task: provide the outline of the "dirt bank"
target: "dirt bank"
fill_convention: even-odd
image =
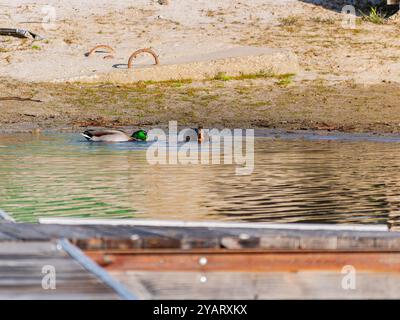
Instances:
[[[330,10],[326,6],[293,0],[194,1],[170,1],[170,5],[159,5],[157,1],[137,0],[134,5],[124,0],[112,2],[101,0],[95,2],[74,0],[65,4],[60,1],[49,3],[56,11],[56,19],[53,26],[42,22],[49,1],[16,0],[12,3],[1,1],[0,25],[27,28],[46,36],[46,40],[38,42],[4,37],[0,38],[0,118],[1,130],[20,131],[51,128],[77,130],[89,126],[153,126],[165,124],[170,120],[176,120],[182,125],[194,125],[201,123],[206,126],[231,127],[260,127],[292,129],[319,129],[365,132],[398,133],[400,126],[399,86],[400,80],[400,42],[399,38],[400,22],[396,17],[376,23],[357,17],[355,29],[343,28],[343,15],[336,10]],[[116,74],[127,70],[112,67],[126,63],[128,55],[135,49],[151,46],[157,50],[161,61],[184,61],[196,55],[205,57],[219,51],[240,46],[248,46],[284,50],[296,56],[300,67],[295,76],[266,73],[247,74],[234,78],[221,74],[211,75],[208,81],[190,79],[186,81],[142,82],[135,84],[120,84],[113,78],[113,83],[71,84],[67,80],[109,73]],[[88,58],[83,54],[98,43],[107,43],[118,50],[112,59],[103,59],[104,53]],[[153,62],[145,56],[134,62],[136,66],[145,68]],[[44,83],[50,79],[62,81],[59,83]]]
[[[37,83],[33,84],[0,81],[0,121],[2,131],[31,131],[37,128],[78,131],[85,127],[96,126],[156,126],[167,125],[169,120],[177,120],[180,125],[193,125],[202,124],[209,127],[281,128],[291,130],[305,129],[320,130],[336,130],[348,132],[400,133],[400,93],[398,85],[389,83],[370,85],[364,85],[348,82],[338,82],[334,84],[328,84],[323,81],[306,81],[296,82],[289,75],[278,77],[263,77],[252,79],[229,79],[194,82],[181,82],[141,83],[133,85],[91,84],[59,84]]]

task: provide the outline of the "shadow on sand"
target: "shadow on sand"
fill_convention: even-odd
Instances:
[[[394,14],[399,11],[399,5],[387,5],[387,0],[299,0],[303,2],[316,5],[324,7],[324,8],[338,12],[342,12],[343,7],[347,5],[351,5],[355,7],[357,16],[360,12],[364,12],[368,13],[371,7],[376,7],[387,16],[390,16]]]

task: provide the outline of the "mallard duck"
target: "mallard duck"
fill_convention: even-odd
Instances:
[[[106,129],[104,130],[88,130],[82,133],[81,133],[87,140],[95,142],[116,142],[139,141],[147,141],[147,132],[143,130],[136,131],[130,136],[123,131],[119,130],[114,130]]]
[[[197,127],[199,128],[192,128],[192,129],[196,134],[197,142],[200,143],[204,142],[209,140],[209,135],[205,133],[202,126]],[[187,142],[195,140],[189,135],[188,134],[185,138],[186,143]]]

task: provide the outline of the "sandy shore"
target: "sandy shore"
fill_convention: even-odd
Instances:
[[[400,82],[400,42],[398,35],[400,24],[397,18],[391,18],[384,24],[375,24],[358,19],[355,29],[345,29],[342,25],[343,16],[339,12],[322,6],[295,0],[275,1],[270,0],[216,1],[170,1],[170,5],[161,5],[152,0],[128,1],[71,1],[67,4],[63,1],[20,0],[12,1],[0,0],[0,26],[26,28],[45,36],[41,42],[0,36],[0,120],[2,130],[31,130],[35,128],[70,128],[94,125],[112,126],[127,125],[159,125],[175,119],[183,125],[201,123],[215,126],[278,127],[290,129],[323,129],[347,131],[397,132],[400,124],[397,89]],[[154,47],[164,65],[177,65],[207,58],[202,64],[217,58],[215,53],[224,52],[233,55],[248,47],[287,53],[298,62],[294,72],[254,72],[245,68],[247,77],[227,77],[210,74],[202,79],[190,74],[191,67],[185,66],[187,73],[180,73],[178,68],[164,68],[164,78],[145,83],[129,84],[134,76],[124,67],[131,52],[142,47]],[[116,49],[113,57],[104,59],[105,53],[98,53],[88,59],[84,54],[95,45],[100,43],[109,45]],[[152,59],[142,55],[134,62],[137,72],[152,74]],[[277,67],[289,65],[287,59],[270,59],[268,63]],[[164,81],[174,72],[186,81]],[[54,9],[56,19],[46,23],[46,17]],[[90,82],[86,84],[72,84],[71,81]],[[247,67],[245,59],[239,65]],[[153,80],[151,76],[142,80]]]

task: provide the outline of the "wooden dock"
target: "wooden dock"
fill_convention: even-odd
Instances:
[[[138,220],[110,220],[42,219],[40,224],[15,223],[4,219],[0,224],[0,297],[30,299],[34,298],[49,299],[57,298],[102,299],[260,299],[400,298],[400,233],[387,231],[386,226],[354,226],[275,224],[219,223]],[[55,266],[57,289],[42,289],[42,269],[44,265]],[[355,276],[354,281],[347,282],[348,276]]]
[[[86,299],[121,299],[118,293],[82,265],[75,259],[71,257],[57,241],[33,241],[25,242],[5,241],[0,243],[0,299],[77,299],[81,300]],[[54,283],[49,277],[52,270],[55,270]]]

